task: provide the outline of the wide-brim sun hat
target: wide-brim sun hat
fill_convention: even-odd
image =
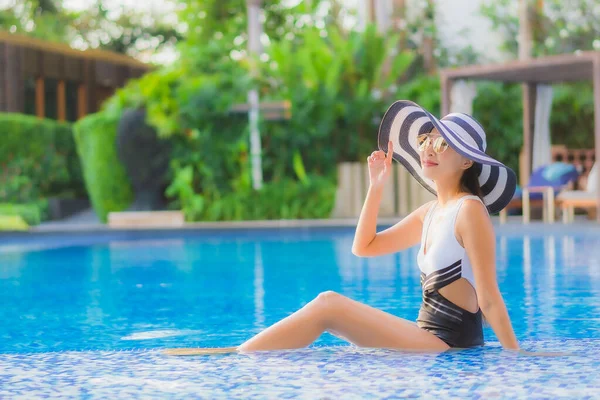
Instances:
[[[499,212],[506,207],[513,197],[517,184],[516,175],[513,170],[486,154],[486,135],[484,129],[472,116],[462,113],[452,113],[438,119],[425,109],[412,101],[400,100],[392,104],[385,113],[380,124],[378,135],[378,148],[387,152],[389,140],[393,145],[393,158],[402,164],[421,185],[433,194],[437,195],[434,182],[424,176],[419,154],[417,140],[419,134],[430,133],[435,127],[451,148],[461,155],[481,165],[478,178],[482,193],[482,199],[491,215]]]

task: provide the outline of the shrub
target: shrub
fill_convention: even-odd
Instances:
[[[27,224],[32,225],[36,225],[40,223],[42,218],[42,212],[38,204],[22,204],[0,203],[0,216],[18,216],[22,218]]]
[[[279,181],[268,182],[258,191],[248,188],[233,192],[209,192],[205,194],[194,193],[190,184],[193,179],[192,167],[179,170],[172,184],[167,191],[167,194],[176,198],[172,205],[183,210],[187,220],[217,221],[224,220],[304,219],[319,219],[328,218],[332,211],[335,200],[336,185],[335,180],[318,176],[307,176],[304,182],[289,178],[285,178]]]
[[[18,216],[8,216],[0,215],[0,231],[24,231],[29,228],[28,224],[24,221],[22,217]]]
[[[130,205],[133,199],[133,192],[125,171],[118,158],[116,149],[117,119],[108,117],[103,113],[96,113],[77,122],[74,126],[74,134],[78,152],[82,165],[85,182],[92,205],[100,221],[106,222],[108,213],[112,211],[122,211]]]
[[[523,143],[522,118],[523,112],[522,107],[521,86],[517,84],[483,83],[478,86],[478,93],[473,103],[473,115],[482,125],[486,132],[488,153],[512,169],[519,177],[519,155]]]
[[[27,115],[4,113],[0,113],[0,123],[2,127],[0,153],[1,170],[0,175],[0,202],[21,203],[37,202],[41,199],[52,197],[85,197],[85,188],[73,138],[71,125],[51,120],[41,119]]]

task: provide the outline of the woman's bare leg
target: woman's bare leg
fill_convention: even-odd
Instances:
[[[240,351],[245,352],[266,350],[291,349],[306,347],[317,339],[323,332],[327,331],[361,347],[403,349],[407,350],[444,351],[448,349],[448,345],[432,334],[421,329],[411,322],[353,300],[334,292],[324,292],[298,311],[271,326],[236,348]]]

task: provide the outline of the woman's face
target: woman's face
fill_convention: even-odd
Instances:
[[[428,178],[435,181],[442,181],[447,179],[451,179],[457,176],[460,178],[462,174],[471,164],[471,162],[451,148],[440,135],[436,128],[426,136],[430,139],[423,143],[424,148],[420,150],[420,159],[423,170],[423,174]]]

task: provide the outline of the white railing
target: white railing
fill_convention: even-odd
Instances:
[[[424,203],[436,198],[419,184],[402,165],[393,161],[393,173],[384,190],[379,215],[381,217],[404,217]],[[338,183],[335,206],[331,216],[335,218],[354,218],[359,216],[365,199],[369,183],[368,168],[366,163],[354,162],[338,164]]]

